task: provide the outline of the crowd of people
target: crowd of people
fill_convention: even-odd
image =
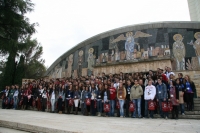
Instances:
[[[160,114],[160,117],[167,119],[169,118],[168,114],[171,110],[172,119],[178,119],[178,114],[184,115],[185,107],[188,111],[192,111],[194,107],[193,97],[194,99],[196,92],[195,84],[191,80],[189,75],[178,74],[178,78],[175,79],[175,74],[172,72],[170,67],[165,67],[165,70],[158,68],[157,71],[150,71],[146,73],[139,72],[133,73],[107,74],[103,73],[96,75],[84,76],[74,79],[70,78],[52,79],[48,81],[42,79],[30,81],[25,81],[22,86],[16,85],[6,86],[2,93],[3,93],[2,100],[3,98],[2,107],[4,109],[19,109],[23,110],[32,109],[36,109],[39,111],[48,111],[52,113],[81,114],[83,115],[112,117],[116,116],[121,117],[144,118],[154,118],[154,114]]]

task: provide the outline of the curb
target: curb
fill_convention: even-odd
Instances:
[[[13,122],[8,121],[0,120],[0,127],[4,127],[8,128],[13,129],[24,131],[35,133],[78,133],[76,132],[67,131],[63,130],[50,128],[38,126],[26,124],[21,123]]]

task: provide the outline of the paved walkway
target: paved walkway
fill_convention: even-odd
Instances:
[[[0,128],[0,133],[29,133],[27,132],[18,130],[12,129],[1,127]]]
[[[133,133],[131,132],[138,133],[161,133],[159,132],[168,133],[173,133],[171,132],[178,133],[200,133],[200,120],[178,119],[180,120],[150,119],[137,119],[129,118],[107,117],[96,117],[88,116],[59,114],[55,114],[44,112],[33,111],[11,110],[0,109],[0,126],[6,126],[10,128],[22,129],[27,131],[42,132],[48,132],[48,133],[52,132],[56,133],[57,132],[62,133],[66,132],[70,132],[99,133],[97,132],[104,133]]]

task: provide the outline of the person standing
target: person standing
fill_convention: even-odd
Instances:
[[[181,114],[184,115],[185,115],[184,112],[184,100],[183,95],[184,97],[184,92],[185,88],[183,84],[181,84],[179,77],[178,79],[177,77],[176,82],[175,88],[177,88],[179,92],[179,105],[181,110]]]
[[[57,97],[57,92],[55,90],[55,85],[51,86],[53,85],[50,85],[50,96],[51,108],[51,112],[54,113],[55,111],[55,104]],[[51,90],[51,88],[52,88],[52,89]]]
[[[166,102],[167,100],[167,88],[165,84],[163,83],[161,78],[158,78],[157,81],[158,81],[158,85],[156,87],[156,98],[159,104],[160,115],[162,119],[163,118],[168,119],[168,112],[163,112],[162,109],[162,102]]]
[[[102,112],[102,108],[103,96],[103,85],[101,82],[98,87],[97,96],[97,106],[98,116],[101,116]]]
[[[83,116],[85,114],[84,103],[84,98],[85,86],[83,86],[82,89],[80,97],[80,100],[81,112]]]
[[[153,115],[154,111],[148,111],[148,103],[150,100],[154,100],[154,99],[156,95],[156,90],[155,86],[152,85],[152,80],[150,80],[152,79],[148,80],[148,86],[145,87],[144,97],[145,101],[145,118],[148,118],[148,114],[150,113],[150,117],[153,118]]]
[[[115,105],[116,95],[116,87],[115,89],[114,84],[112,81],[111,86],[109,89],[110,93],[109,99],[110,97],[110,114],[108,115],[113,116],[114,116]]]
[[[78,106],[81,93],[80,92],[78,88],[78,85],[75,86],[74,94],[73,97],[74,95],[73,99],[74,99],[75,113],[73,114],[78,115]]]
[[[142,88],[143,90],[143,94],[141,96],[141,116],[144,117],[145,115],[145,104],[144,95],[145,87],[143,83],[143,79],[139,79],[139,84]]]
[[[119,85],[119,89],[117,91],[117,97],[119,101],[120,107],[120,117],[124,117],[124,110],[123,105],[124,107],[124,101],[126,97],[126,91],[125,87],[124,87],[122,82],[120,81]]]
[[[129,107],[130,99],[131,87],[132,87],[130,79],[127,80],[126,91],[126,115],[124,116],[129,117]]]
[[[110,89],[109,91],[108,86],[109,85],[105,84],[103,92],[103,100],[104,104],[108,104],[109,103],[110,95]],[[106,117],[109,116],[109,112],[108,111],[105,115]]]
[[[194,82],[192,81],[191,80],[189,76],[190,75],[185,75],[184,86],[185,84],[186,91],[185,89],[186,100],[188,111],[192,111],[194,102],[193,100],[194,96],[195,91],[196,93],[196,88]]]
[[[17,84],[16,86],[13,97],[14,101],[14,109],[17,109],[18,101],[19,90],[19,86]]]
[[[143,95],[143,91],[142,87],[138,84],[138,80],[136,78],[134,81],[134,84],[131,88],[131,92],[130,97],[131,101],[135,104],[135,109],[132,116],[134,118],[136,118],[136,110],[138,114],[138,118],[141,118],[141,96]]]
[[[177,87],[175,87],[175,81],[171,81],[173,82],[170,82],[170,101],[171,101],[173,106],[172,113],[172,119],[178,119],[178,115],[179,109],[178,110],[179,105],[178,107],[179,103],[179,91]],[[177,115],[176,116],[176,117],[173,116]]]

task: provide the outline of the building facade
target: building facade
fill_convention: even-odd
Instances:
[[[200,21],[200,0],[188,0],[188,4],[190,16],[191,21]]]

